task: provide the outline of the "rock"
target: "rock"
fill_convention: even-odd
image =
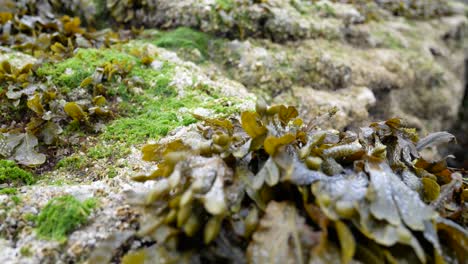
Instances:
[[[396,18],[387,21],[364,23],[350,26],[354,32],[358,32],[354,39],[334,40],[319,39],[298,41],[284,44],[279,44],[264,40],[232,41],[225,44],[220,50],[216,59],[217,63],[223,65],[230,76],[242,83],[250,90],[276,103],[286,102],[296,104],[313,104],[294,94],[294,86],[311,87],[316,90],[336,91],[347,88],[360,86],[369,88],[376,98],[376,104],[368,109],[369,117],[376,120],[398,116],[408,120],[410,125],[415,126],[423,131],[435,131],[450,127],[456,122],[464,89],[464,62],[467,43],[466,33],[468,20],[465,16],[456,16],[410,23],[405,19]]]
[[[331,119],[328,127],[340,130],[345,128],[358,127],[358,125],[369,121],[369,109],[376,104],[376,99],[373,93],[369,88],[363,87],[352,87],[343,89],[336,91],[332,91],[316,90],[312,88],[302,87],[293,87],[292,90],[295,98],[297,98],[298,104],[302,106],[302,110],[312,116],[316,116],[329,110],[334,107],[336,107],[338,111]]]
[[[0,62],[7,61],[14,67],[19,69],[28,64],[35,64],[37,61],[37,59],[29,55],[20,52],[8,50],[4,50],[6,51],[0,51]]]

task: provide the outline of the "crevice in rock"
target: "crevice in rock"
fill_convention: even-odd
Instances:
[[[449,159],[448,162],[450,166],[463,168],[468,169],[468,131],[468,57],[466,57],[464,65],[465,66],[464,73],[464,88],[465,90],[460,109],[459,114],[459,118],[450,132],[454,134],[457,139],[457,144],[448,149],[447,153],[453,153],[457,159]]]

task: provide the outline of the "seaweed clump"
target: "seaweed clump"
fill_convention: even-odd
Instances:
[[[215,119],[194,115],[201,123],[185,138],[145,145],[142,150],[144,160],[158,163],[157,169],[149,174],[136,176],[134,180],[153,182],[146,191],[128,191],[129,202],[141,208],[142,217],[138,235],[156,244],[128,253],[123,259],[125,263],[140,263],[152,259],[167,260],[163,263],[184,262],[189,263],[226,261],[234,263],[335,263],[356,260],[365,263],[395,263],[403,259],[421,263],[464,263],[467,251],[466,212],[467,185],[461,174],[447,167],[444,161],[427,161],[419,154],[423,149],[453,140],[453,136],[445,132],[432,134],[420,140],[414,129],[405,127],[399,119],[375,123],[356,132],[348,131],[320,130],[320,123],[334,114],[334,110],[307,122],[298,117],[298,111],[293,107],[278,105],[269,107],[259,102],[256,111],[243,112],[240,118]]]
[[[60,136],[64,130],[75,130],[79,127],[89,131],[96,131],[103,125],[98,122],[114,117],[112,111],[115,107],[110,101],[115,98],[105,86],[114,81],[125,77],[130,71],[134,63],[113,59],[102,62],[87,71],[70,67],[65,69],[57,79],[49,73],[54,64],[62,62],[73,56],[80,56],[79,49],[103,48],[126,41],[133,33],[127,29],[116,32],[111,30],[98,30],[82,25],[80,17],[56,16],[50,11],[61,6],[59,1],[37,3],[29,1],[8,1],[0,11],[0,31],[2,35],[0,42],[6,48],[2,51],[8,54],[8,58],[0,63],[0,109],[2,113],[0,117],[0,158],[14,160],[20,165],[34,167],[44,165],[44,170],[48,168],[46,161],[56,147],[66,142],[66,138]],[[12,51],[21,51],[23,57],[31,57],[23,65],[15,65],[11,59],[15,56]],[[62,11],[71,10],[74,5],[68,2]]]
[[[50,240],[56,240],[62,242],[66,241],[67,235],[78,227],[86,222],[93,208],[96,207],[96,200],[92,198],[81,202],[71,195],[65,195],[63,196],[57,197],[50,200],[37,217],[36,221],[37,225],[37,233],[39,237]]]

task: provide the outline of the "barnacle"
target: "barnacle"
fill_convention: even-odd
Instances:
[[[415,256],[422,263],[432,260],[432,256],[446,256],[445,248],[440,245],[436,212],[448,214],[442,205],[446,202],[460,204],[462,198],[455,193],[466,192],[466,183],[462,183],[443,161],[427,162],[419,154],[417,150],[451,140],[452,136],[447,133],[438,133],[419,140],[413,130],[404,126],[398,118],[372,124],[358,132],[340,133],[318,129],[319,120],[311,120],[306,126],[301,122],[290,122],[298,117],[296,108],[281,105],[269,107],[260,102],[256,111],[243,112],[238,119],[214,119],[194,116],[205,124],[193,128],[203,143],[185,143],[183,139],[143,146],[143,159],[158,163],[158,170],[135,178],[140,181],[156,181],[145,193],[131,191],[128,198],[144,212],[139,235],[153,238],[159,243],[166,243],[168,251],[205,259],[207,253],[194,254],[192,245],[187,243],[192,239],[205,241],[205,247],[234,258],[221,247],[225,240],[244,251],[244,257],[253,263],[281,263],[292,259],[296,264],[322,259],[340,259],[345,263],[355,260],[370,261],[369,250],[388,258],[396,256]],[[128,258],[140,257],[147,260],[141,253],[128,254]],[[409,246],[398,253],[393,249],[403,245]],[[446,228],[460,236],[461,229]],[[466,245],[460,243],[456,247],[467,251]],[[453,179],[447,182],[443,175],[452,175]],[[328,229],[335,229],[336,236],[329,235]],[[464,261],[458,254],[458,264]],[[444,220],[457,227],[456,222]],[[417,232],[424,233],[424,238],[418,236]],[[462,205],[456,209],[460,213]],[[181,247],[188,251],[180,252]]]

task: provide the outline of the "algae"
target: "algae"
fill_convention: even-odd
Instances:
[[[52,82],[68,91],[79,86],[82,81],[93,73],[97,67],[101,66],[107,62],[118,62],[134,64],[138,59],[123,52],[118,51],[116,48],[110,49],[96,49],[90,48],[88,49],[79,49],[74,56],[59,63],[46,63],[37,69],[37,76],[45,78],[50,78]]]
[[[154,41],[154,44],[160,47],[166,48],[177,49],[196,49],[201,53],[204,58],[207,58],[209,54],[208,50],[211,38],[208,34],[184,27],[180,27],[175,30],[161,33],[159,37]],[[229,0],[224,0],[222,1],[217,1],[222,3],[222,6],[228,7]]]
[[[0,160],[0,184],[4,184],[4,183],[16,186],[33,184],[35,181],[33,174],[18,167],[14,161],[8,160]]]
[[[36,220],[37,226],[37,233],[40,238],[51,240],[56,240],[60,242],[65,242],[68,234],[80,226],[86,223],[87,220],[92,211],[97,205],[97,200],[93,198],[81,202],[71,195],[66,195],[57,197],[50,200],[41,211]]]
[[[223,10],[228,11],[232,10],[235,6],[233,0],[216,0],[216,2],[217,6]]]
[[[87,163],[87,162],[86,158],[80,156],[74,155],[72,156],[66,157],[59,160],[55,167],[58,169],[60,168],[64,168],[68,170],[79,170],[83,168]]]
[[[15,188],[2,188],[4,189],[0,189],[0,195],[14,195],[18,193],[17,189]]]

